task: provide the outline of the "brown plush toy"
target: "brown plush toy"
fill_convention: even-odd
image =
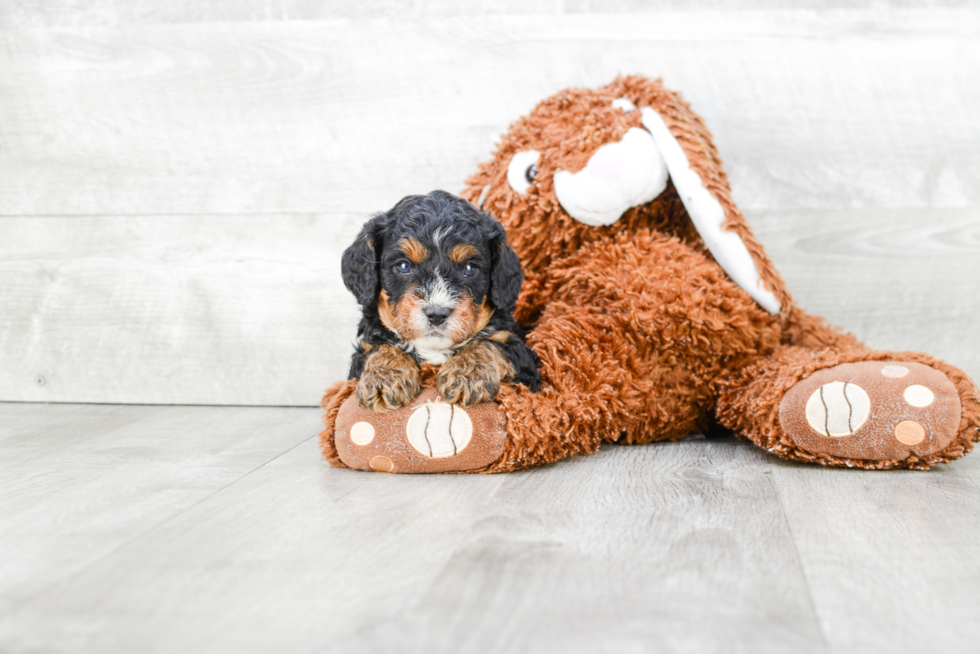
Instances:
[[[527,275],[515,316],[529,331],[527,342],[541,359],[542,391],[534,394],[522,386],[503,385],[495,402],[465,409],[438,401],[432,388],[435,371],[426,364],[421,371],[423,394],[412,404],[383,415],[358,406],[353,395],[357,379],[336,385],[324,397],[326,429],[320,434],[323,453],[333,465],[394,472],[511,471],[597,450],[602,442],[639,443],[677,439],[720,424],[779,457],[836,466],[923,469],[964,456],[980,438],[980,400],[976,386],[961,370],[921,353],[875,351],[797,307],[731,197],[727,179],[707,128],[677,94],[644,77],[623,77],[600,89],[569,89],[543,101],[505,134],[492,160],[469,178],[463,196],[500,219]]]

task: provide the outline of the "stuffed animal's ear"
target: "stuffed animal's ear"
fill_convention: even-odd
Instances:
[[[488,235],[491,241],[492,263],[489,296],[492,303],[496,308],[509,312],[514,312],[524,277],[519,258],[513,248],[507,244],[506,232],[497,220],[493,218],[493,225]]]
[[[353,244],[346,249],[342,257],[342,278],[346,287],[363,307],[376,303],[379,292],[379,260],[384,234],[390,222],[388,214],[379,214],[367,222]]]

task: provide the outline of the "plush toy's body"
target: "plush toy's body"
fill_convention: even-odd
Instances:
[[[414,407],[403,408],[398,425],[375,429],[372,416],[352,423],[354,380],[333,388],[324,399],[327,427],[321,438],[324,454],[333,464],[393,471],[509,471],[594,451],[605,441],[640,443],[680,438],[721,424],[780,457],[826,464],[870,468],[923,468],[963,456],[980,437],[980,401],[975,384],[960,370],[923,354],[876,352],[798,308],[731,198],[727,180],[708,130],[678,95],[642,77],[628,77],[596,90],[574,89],[550,97],[510,128],[492,159],[468,180],[464,196],[501,220],[527,276],[515,316],[530,331],[526,342],[541,357],[542,392],[505,385],[497,395],[499,420],[486,428],[467,419],[466,425],[482,452],[503,452],[490,463],[464,463],[460,453],[432,458],[429,467],[404,454]],[[432,426],[448,433],[462,428],[450,420],[448,427]],[[369,429],[376,439],[350,438]]]

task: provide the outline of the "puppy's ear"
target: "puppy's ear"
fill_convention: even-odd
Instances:
[[[346,249],[342,257],[342,279],[347,289],[353,294],[360,305],[368,306],[377,301],[380,281],[379,272],[379,259],[384,235],[390,223],[390,217],[383,213],[375,216],[367,222],[353,244]]]
[[[495,307],[509,313],[514,312],[524,277],[519,259],[514,249],[507,244],[506,233],[502,225],[493,218],[489,217],[491,223],[487,235],[491,243],[491,265],[489,297]]]

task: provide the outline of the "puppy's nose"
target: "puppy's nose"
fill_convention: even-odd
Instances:
[[[450,308],[439,306],[429,306],[424,309],[424,313],[432,326],[438,326],[445,322],[446,318],[452,313],[452,309]]]

